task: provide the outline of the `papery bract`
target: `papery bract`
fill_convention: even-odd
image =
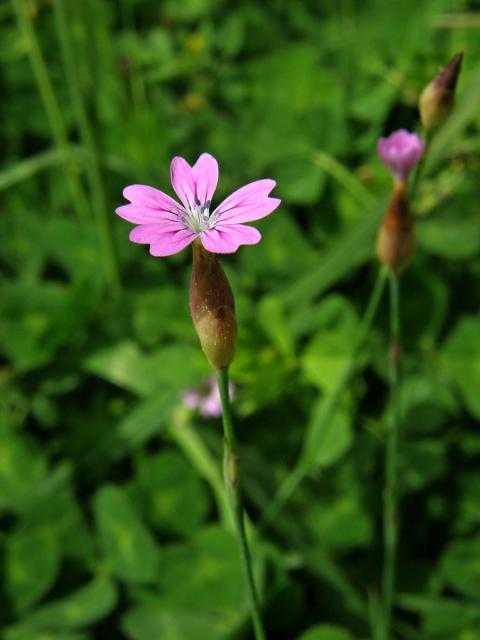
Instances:
[[[403,129],[394,132],[389,136],[385,138],[380,138],[377,144],[377,150],[382,160],[391,174],[397,179],[403,182],[406,181],[411,171],[417,164],[421,158],[425,148],[425,144],[417,134],[408,131]]]
[[[147,185],[132,185],[125,188],[122,195],[131,202],[116,209],[116,214],[137,225],[130,233],[130,238],[133,242],[150,245],[150,253],[154,256],[166,256],[175,254],[198,238],[207,251],[214,253],[234,253],[240,245],[257,244],[262,236],[256,228],[242,223],[255,221],[268,215],[278,207],[280,199],[268,197],[276,183],[273,179],[263,179],[247,184],[230,195],[210,213],[212,198],[218,182],[218,163],[212,155],[204,152],[192,167],[181,157],[174,157],[171,163],[171,180],[173,188],[182,204],[161,191]]]

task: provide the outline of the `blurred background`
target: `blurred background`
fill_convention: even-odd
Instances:
[[[221,171],[216,202],[247,182],[264,177],[276,178],[283,206],[258,225],[264,240],[222,260],[235,293],[239,326],[238,354],[230,372],[236,385],[234,408],[242,454],[246,507],[255,528],[254,557],[270,640],[368,640],[378,609],[382,551],[381,518],[387,391],[388,304],[385,299],[333,420],[316,430],[322,408],[338,384],[377,273],[374,240],[391,182],[375,151],[378,137],[401,127],[418,128],[417,96],[456,51],[465,51],[456,109],[434,139],[416,199],[418,254],[402,279],[404,359],[400,461],[401,527],[395,637],[410,640],[479,640],[480,630],[480,392],[480,181],[480,5],[466,0],[336,1],[172,0],[2,0],[0,7],[0,270],[0,555],[0,633],[5,640],[247,640],[251,638],[239,557],[225,506],[220,467],[222,440],[220,422],[181,405],[184,390],[201,385],[210,372],[193,329],[188,311],[189,249],[169,259],[150,258],[147,248],[128,242],[129,224],[113,214],[126,184],[146,183],[170,193],[169,164],[175,154],[193,163],[203,150],[216,155]],[[276,518],[262,524],[264,513],[306,446],[313,464]]]

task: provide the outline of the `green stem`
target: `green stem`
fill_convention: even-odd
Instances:
[[[384,269],[380,269],[369,299],[367,306],[356,335],[350,357],[343,371],[337,386],[328,398],[321,420],[316,424],[315,431],[309,434],[301,454],[297,462],[282,484],[263,517],[260,527],[262,529],[275,521],[279,514],[303,480],[311,470],[312,464],[308,454],[310,441],[316,438],[318,433],[322,431],[326,423],[332,418],[355,368],[357,356],[367,336],[379,305],[386,282],[387,274]]]
[[[55,0],[54,5],[57,22],[57,29],[60,41],[65,72],[82,142],[88,154],[87,171],[87,177],[92,197],[98,229],[100,243],[105,264],[106,277],[113,292],[117,293],[120,288],[120,282],[119,269],[110,224],[110,214],[106,203],[106,199],[101,172],[98,152],[94,135],[87,113],[78,79],[79,75],[76,63],[73,47],[73,35],[71,31],[71,21],[66,17],[65,0]]]
[[[46,64],[42,54],[38,40],[27,11],[26,4],[23,0],[11,0],[14,11],[17,17],[19,28],[27,44],[31,66],[55,144],[66,157],[67,178],[72,196],[73,204],[80,219],[89,217],[89,207],[77,169],[75,157],[71,150],[63,117],[50,78]]]
[[[392,621],[392,615],[395,592],[396,560],[398,533],[398,498],[397,494],[398,474],[398,449],[400,414],[399,382],[400,378],[400,296],[399,279],[397,275],[392,273],[390,277],[390,330],[389,365],[390,403],[391,403],[390,422],[387,434],[383,524],[384,534],[384,560],[382,585],[383,599],[383,640],[389,640]]]
[[[229,396],[229,383],[228,368],[217,370],[217,375],[223,412],[224,446],[224,475],[228,499],[234,517],[236,533],[240,548],[241,557],[247,589],[253,626],[256,640],[266,640],[252,568],[252,563],[245,530],[244,511],[239,481],[240,477],[239,458],[235,440],[230,401]]]

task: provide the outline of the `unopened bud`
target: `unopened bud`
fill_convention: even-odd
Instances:
[[[415,252],[414,220],[410,213],[405,183],[397,181],[384,219],[379,231],[377,239],[377,255],[381,263],[385,265],[395,273],[401,272],[410,262]]]
[[[419,101],[419,109],[421,119],[424,129],[428,132],[439,124],[449,115],[453,108],[455,99],[455,90],[464,54],[460,52],[453,57],[450,61],[429,84],[425,87],[420,96]]]
[[[190,290],[190,309],[193,322],[203,350],[211,364],[218,369],[227,367],[232,361],[235,353],[237,330],[233,294],[225,274],[218,260],[217,255],[206,251],[199,242],[194,242],[193,247],[193,260]]]

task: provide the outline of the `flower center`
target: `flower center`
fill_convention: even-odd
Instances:
[[[208,200],[202,205],[199,200],[195,197],[195,206],[187,210],[187,214],[185,217],[185,223],[194,233],[198,234],[210,228],[213,223],[213,219],[210,215],[209,208],[212,201]]]

